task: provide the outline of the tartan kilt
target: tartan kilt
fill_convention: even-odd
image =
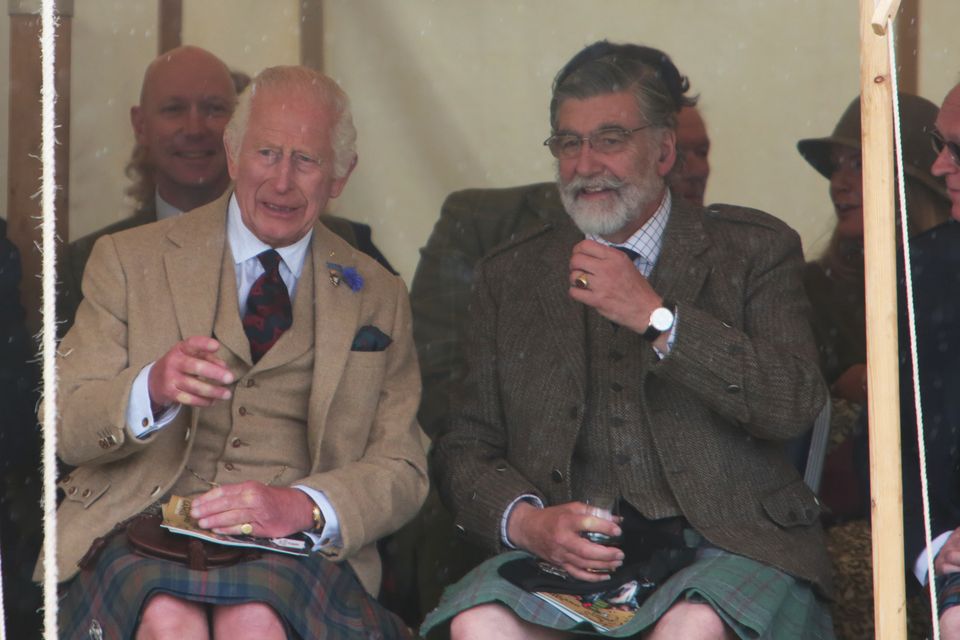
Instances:
[[[631,620],[617,629],[601,633],[588,623],[577,622],[537,597],[502,579],[497,570],[503,563],[525,556],[524,552],[517,551],[501,554],[483,563],[459,582],[446,590],[438,607],[429,613],[420,629],[423,638],[441,637],[455,615],[477,605],[496,602],[508,606],[522,620],[553,629],[579,634],[621,638],[632,637],[652,628],[659,618],[679,599],[709,604],[741,639],[755,638],[814,640],[835,638],[827,605],[815,595],[811,586],[769,566],[738,555],[712,549],[704,553],[692,564],[674,574],[645,601]]]
[[[270,605],[283,619],[289,638],[315,639],[381,638],[385,640],[414,637],[401,620],[383,607],[366,592],[348,563],[333,563],[317,555],[302,557],[266,552],[258,559],[206,571],[194,571],[179,563],[141,556],[130,550],[124,534],[113,536],[101,552],[94,566],[82,571],[69,583],[62,585],[58,616],[60,638],[68,640],[98,638],[113,640],[133,638],[139,622],[142,607],[151,596],[162,593],[193,601],[216,605],[232,605],[257,601]]]

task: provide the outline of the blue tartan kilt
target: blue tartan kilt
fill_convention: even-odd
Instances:
[[[519,588],[501,577],[498,572],[498,566],[527,554],[518,551],[501,554],[483,563],[460,581],[446,590],[437,608],[429,613],[420,629],[423,638],[441,637],[454,615],[480,604],[497,603],[507,606],[522,620],[546,627],[577,634],[624,638],[631,638],[651,629],[663,614],[678,600],[709,604],[740,639],[758,639],[832,640],[834,636],[832,622],[827,605],[815,595],[811,586],[769,566],[744,557],[712,548],[690,565],[672,575],[642,604],[633,618],[621,627],[602,633],[586,622],[578,622],[538,597]]]
[[[262,602],[271,606],[285,622],[288,637],[302,640],[372,638],[413,638],[412,634],[399,618],[384,608],[366,592],[348,563],[334,563],[316,555],[302,557],[266,552],[258,559],[204,571],[194,571],[179,563],[141,556],[131,551],[123,534],[113,536],[101,552],[94,566],[84,570],[63,587],[58,614],[59,637],[66,640],[98,638],[117,640],[133,638],[138,625],[142,608],[152,595],[163,593],[187,600],[215,605],[232,605],[250,602]]]

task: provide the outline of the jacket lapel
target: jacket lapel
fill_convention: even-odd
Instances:
[[[316,223],[311,246],[313,264],[314,296],[314,337],[315,361],[308,415],[308,444],[310,448],[312,465],[317,466],[320,447],[327,420],[327,413],[343,373],[358,326],[362,297],[368,293],[362,289],[355,292],[342,279],[338,287],[333,284],[327,263],[335,263],[345,267],[358,267],[357,253],[321,224]]]
[[[583,239],[583,235],[567,218],[554,222],[550,242],[546,244],[538,261],[534,262],[534,272],[528,280],[534,284],[534,297],[542,308],[545,321],[543,331],[552,338],[555,351],[569,369],[581,398],[586,398],[586,374],[585,330],[586,308],[582,304],[573,300],[569,295],[568,272],[567,267],[574,245]]]
[[[693,301],[698,294],[710,270],[709,266],[703,262],[700,256],[710,245],[702,224],[703,210],[688,204],[674,196],[670,217],[664,233],[661,252],[650,278],[650,283],[662,297],[680,304]]]
[[[195,211],[180,215],[168,233],[168,240],[176,247],[164,254],[164,263],[180,333],[183,338],[197,335],[212,336],[223,256],[226,244],[226,212],[230,191],[219,199]]]

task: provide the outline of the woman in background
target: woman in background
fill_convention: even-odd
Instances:
[[[822,257],[805,265],[804,285],[812,306],[812,323],[821,358],[821,368],[831,393],[831,431],[820,494],[824,506],[828,548],[834,563],[837,598],[832,611],[838,638],[873,638],[873,611],[868,496],[854,465],[854,445],[859,416],[866,401],[866,361],[861,150],[860,98],[850,104],[829,137],[798,141],[798,151],[813,167],[830,181],[830,195],[838,222]],[[909,238],[950,219],[950,204],[942,183],[928,172],[936,156],[928,138],[939,109],[936,105],[918,96],[900,94],[901,125]]]

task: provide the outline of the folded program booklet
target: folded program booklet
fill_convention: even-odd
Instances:
[[[612,590],[583,595],[542,592],[534,592],[534,594],[578,621],[588,622],[600,631],[607,631],[618,628],[633,618],[639,605],[636,596],[639,584],[637,580],[632,580]]]
[[[212,531],[201,528],[195,519],[190,516],[191,499],[177,496],[172,496],[169,502],[162,506],[163,521],[161,526],[173,533],[195,537],[211,543],[229,546],[253,548],[299,556],[309,556],[310,543],[302,534],[298,534],[300,538],[295,537],[275,538],[262,538],[251,536],[218,534]]]

